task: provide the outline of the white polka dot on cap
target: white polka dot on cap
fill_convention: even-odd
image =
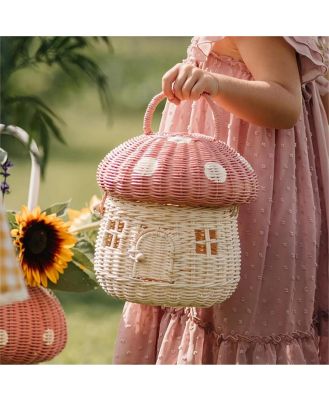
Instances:
[[[133,173],[143,176],[150,176],[156,171],[158,164],[157,159],[153,157],[145,156],[138,160],[136,164],[133,169]]]
[[[178,144],[190,143],[192,140],[192,138],[190,137],[178,135],[176,136],[171,136],[166,139],[170,142],[174,142]]]
[[[227,173],[224,167],[220,164],[216,162],[206,162],[204,166],[204,172],[206,177],[210,180],[219,183],[223,183],[225,182],[227,177]]]

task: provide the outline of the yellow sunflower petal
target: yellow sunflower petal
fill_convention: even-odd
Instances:
[[[19,258],[20,262],[22,262],[24,254],[24,249],[22,244],[20,242],[19,251]]]
[[[58,256],[59,258],[64,259],[68,261],[70,261],[71,260],[73,256],[73,252],[68,248],[64,247],[65,248],[62,248],[59,255]]]
[[[72,259],[68,259],[70,260],[63,258],[59,256],[59,258],[58,256],[55,262],[57,267],[58,266],[60,268],[67,268],[68,264],[71,260]]]
[[[40,274],[42,286],[47,287],[48,282],[47,277],[45,273],[46,272],[43,272]]]
[[[12,229],[11,231],[11,235],[12,237],[16,237],[18,235],[19,231],[18,229]]]
[[[26,205],[23,205],[21,208],[21,212],[19,216],[22,218],[20,219],[24,219],[24,220],[28,218],[29,212],[29,211]]]
[[[57,277],[55,271],[56,270],[47,268],[46,270],[45,268],[45,272],[48,278],[51,282],[56,283],[58,279],[58,275],[57,273]]]
[[[32,271],[28,266],[25,270],[25,275],[28,286],[29,284],[31,287],[34,280],[32,275]]]
[[[40,285],[40,274],[38,270],[34,268],[33,267],[32,272],[33,278],[36,284],[39,285]]]
[[[77,241],[75,237],[72,238],[68,236],[66,237],[60,237],[61,242],[61,248],[64,249],[69,249],[75,245]]]
[[[40,215],[41,214],[41,210],[39,206],[38,206],[33,209],[31,214],[32,218],[33,218],[37,219]]]
[[[56,269],[59,273],[63,274],[64,272],[64,266],[59,264],[56,265]]]
[[[63,244],[63,248],[69,248],[73,247],[76,243],[77,242],[77,238],[73,236],[68,236],[62,240],[65,242]]]

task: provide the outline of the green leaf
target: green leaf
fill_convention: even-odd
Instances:
[[[59,217],[64,215],[68,206],[69,206],[71,200],[66,201],[68,202],[64,202],[56,203],[42,211],[45,212],[46,212],[47,215],[54,214]]]
[[[56,81],[57,71],[65,73],[78,83],[87,77],[94,85],[98,91],[102,108],[106,113],[109,120],[111,111],[110,104],[112,100],[107,76],[98,65],[98,58],[91,57],[88,48],[98,44],[107,46],[107,50],[113,52],[113,48],[109,37],[74,37],[52,36],[40,37],[0,37],[1,52],[0,61],[0,89],[2,122],[23,127],[28,133],[34,137],[42,153],[40,160],[43,178],[48,158],[51,137],[55,137],[60,143],[65,143],[61,127],[64,123],[49,106],[38,94],[38,90],[31,87],[25,87],[23,79],[15,79],[15,73],[19,70],[37,68],[43,64],[49,67],[39,69],[40,74],[49,70],[55,73],[47,82],[53,85],[44,90],[43,96],[47,96],[48,90],[52,89],[56,94],[57,85]]]
[[[82,267],[86,268],[92,271],[93,271],[93,261],[84,253],[75,247],[72,249],[74,254],[73,257],[73,261],[75,261],[77,263],[82,265]]]
[[[97,288],[98,286],[97,282],[89,276],[89,274],[84,271],[80,268],[73,262],[70,262],[65,270],[63,274],[61,274],[59,279],[56,284],[52,283],[53,282],[48,281],[48,286],[50,289],[57,290],[73,292],[83,292],[93,290]]]
[[[42,110],[46,112],[50,115],[57,119],[59,121],[63,123],[63,120],[58,116],[56,114],[53,110],[49,108],[45,102],[40,98],[37,96],[32,95],[28,96],[24,96],[20,96],[8,97],[7,99],[7,103],[12,104],[19,103],[23,103],[27,105],[36,107],[40,110]]]
[[[67,144],[60,130],[54,121],[55,120],[44,112],[40,112],[40,115],[43,120],[48,127],[53,133],[57,140],[63,144]]]
[[[15,216],[16,213],[13,211],[6,211],[7,218],[10,226],[11,228],[12,229],[18,226],[17,225],[17,224]]]
[[[95,251],[93,243],[92,243],[88,240],[86,238],[82,238],[75,244],[74,249],[74,250],[77,249],[79,250],[93,262],[94,254]]]

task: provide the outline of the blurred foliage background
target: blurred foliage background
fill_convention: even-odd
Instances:
[[[71,207],[78,209],[86,206],[93,194],[101,196],[95,177],[97,165],[108,152],[123,141],[141,133],[144,113],[148,103],[154,95],[161,91],[161,79],[163,74],[176,63],[186,58],[186,49],[190,42],[191,37],[108,37],[108,44],[101,40],[91,46],[84,49],[84,54],[94,60],[107,79],[109,88],[109,107],[102,107],[97,88],[90,79],[83,79],[80,72],[76,72],[76,79],[72,80],[60,67],[44,64],[18,71],[15,75],[14,83],[16,92],[39,96],[60,118],[59,127],[67,144],[60,143],[54,135],[50,135],[48,163],[45,170],[44,178],[41,184],[39,205],[44,208],[55,202],[71,199]],[[69,334],[68,343],[64,351],[48,364],[108,364],[112,362],[113,350],[123,303],[108,296],[100,288],[95,291],[81,294],[55,292],[61,301],[67,316]],[[9,157],[15,164],[8,179],[12,193],[6,197],[5,205],[7,209],[19,209],[27,200],[30,162],[28,153],[24,147],[9,137],[3,136],[1,140],[1,146],[9,151]],[[164,102],[158,108],[154,121],[154,130],[158,127]],[[5,121],[15,126],[16,121]],[[1,123],[5,116],[1,114]]]

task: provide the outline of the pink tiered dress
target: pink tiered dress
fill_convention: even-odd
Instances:
[[[299,119],[293,128],[274,130],[253,125],[218,107],[222,122],[221,139],[242,154],[254,168],[259,180],[260,188],[257,200],[249,205],[241,205],[238,220],[242,256],[241,277],[237,290],[229,299],[210,308],[171,308],[125,303],[116,342],[113,364],[311,364],[328,363],[328,186],[329,182],[328,167],[329,132],[327,119],[320,95],[328,91],[328,83],[322,76],[326,71],[321,54],[317,47],[315,37],[285,37],[286,41],[296,50],[302,83],[303,105]],[[210,135],[214,134],[214,123],[211,111],[202,97],[197,102],[183,101],[179,106],[166,102],[159,131],[181,131],[200,132]],[[219,56],[211,51],[211,44],[223,37],[194,37],[183,62],[192,63],[207,70],[247,80],[254,79],[244,63],[225,56]]]

